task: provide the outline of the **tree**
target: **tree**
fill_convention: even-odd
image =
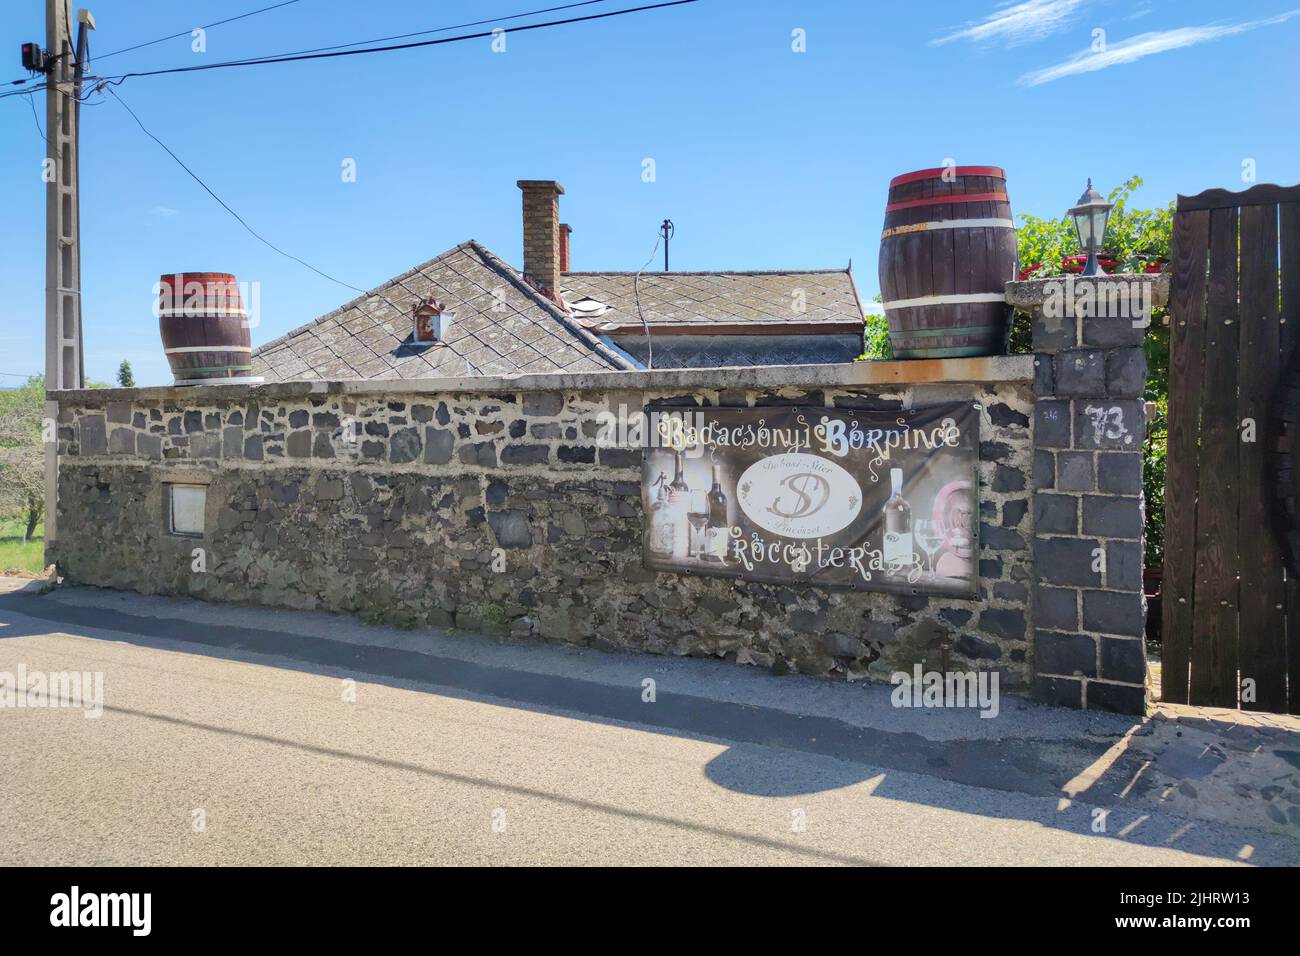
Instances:
[[[135,387],[135,382],[130,362],[124,359],[120,365],[117,374],[117,381],[119,386],[125,388],[130,388]]]
[[[25,541],[31,541],[43,515],[45,489],[44,450],[42,439],[42,418],[45,395],[43,376],[32,376],[24,385],[12,390],[0,391],[0,515],[26,517]]]

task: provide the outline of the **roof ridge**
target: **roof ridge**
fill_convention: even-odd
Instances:
[[[614,363],[616,369],[632,371],[635,367],[588,330],[578,324],[552,300],[528,283],[516,269],[472,238],[469,243],[482,257],[486,265],[502,274],[546,311],[568,331],[579,338],[601,357]]]

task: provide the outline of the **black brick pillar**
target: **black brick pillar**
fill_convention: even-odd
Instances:
[[[1144,391],[1147,371],[1143,345],[1151,309],[1150,277],[1112,276],[1093,279],[1048,279],[1010,284],[1008,298],[1031,311],[1036,365],[1033,480],[1034,540],[1033,614],[1036,694],[1046,702],[1139,715],[1146,709],[1145,604],[1142,587],[1144,508],[1142,480],[1142,453],[1145,430]]]

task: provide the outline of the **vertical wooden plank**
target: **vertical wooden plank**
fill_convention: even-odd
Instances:
[[[927,294],[929,289],[931,236],[928,231],[904,234],[894,261],[895,297],[899,299],[915,298]],[[900,324],[905,321],[912,323],[914,328],[924,327],[926,310],[913,309],[894,312],[896,320]],[[928,219],[928,207],[918,207],[903,212],[899,222],[910,224]],[[914,185],[914,198],[929,198],[932,194],[931,181],[922,181]],[[906,343],[905,348],[914,348],[918,340],[904,334],[897,337]]]
[[[1297,349],[1300,344],[1300,202],[1284,202],[1279,205],[1281,312],[1280,326],[1281,340],[1281,360],[1288,376],[1294,370]],[[1286,588],[1287,620],[1286,624],[1287,636],[1288,712],[1300,715],[1300,576],[1289,573]]]
[[[1194,602],[1195,529],[1201,386],[1203,376],[1205,305],[1210,216],[1209,211],[1177,212],[1174,223],[1173,252],[1175,271],[1169,315],[1170,331],[1169,411],[1165,505],[1166,515],[1163,582],[1162,651],[1162,700],[1178,703],[1188,703],[1188,682]]]
[[[1274,475],[1268,453],[1271,442],[1273,403],[1281,372],[1278,296],[1278,211],[1275,205],[1242,206],[1240,216],[1240,340],[1238,424],[1255,432],[1240,436],[1238,466],[1238,513],[1243,553],[1240,568],[1239,664],[1242,680],[1254,681],[1255,700],[1242,699],[1242,709],[1285,712],[1287,699],[1284,558],[1274,527]]]
[[[1192,631],[1190,703],[1233,708],[1237,705],[1239,575],[1237,491],[1239,440],[1237,424],[1239,328],[1238,285],[1238,210],[1234,207],[1210,211],[1210,261],[1205,330],[1205,355],[1199,476],[1196,508],[1195,609]]]
[[[959,294],[967,294],[978,290],[974,289],[973,280],[978,283],[979,275],[972,276],[972,248],[976,239],[982,244],[983,237],[980,230],[968,228],[946,230],[952,233],[955,269],[954,282],[954,293]]]
[[[957,264],[955,256],[953,230],[944,229],[931,231],[931,271],[930,288],[935,295],[955,295]],[[952,205],[944,203],[930,207],[931,219],[936,220],[960,218],[965,212],[963,204]],[[934,197],[948,196],[965,191],[966,183],[964,178],[960,181],[946,182],[941,179],[933,180]],[[936,325],[948,319],[948,309],[937,307],[934,311]],[[942,339],[934,345],[949,346],[949,342]]]

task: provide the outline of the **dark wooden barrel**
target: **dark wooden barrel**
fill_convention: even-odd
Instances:
[[[162,341],[177,385],[215,384],[251,377],[251,336],[236,279],[232,274],[206,272],[186,272],[161,276],[157,307]]]
[[[891,181],[879,257],[880,283],[893,354],[897,358],[940,358],[1004,354],[1013,310],[1005,303],[1005,283],[1016,278],[1017,247],[1004,170],[995,167],[959,166],[923,170],[900,175]]]

